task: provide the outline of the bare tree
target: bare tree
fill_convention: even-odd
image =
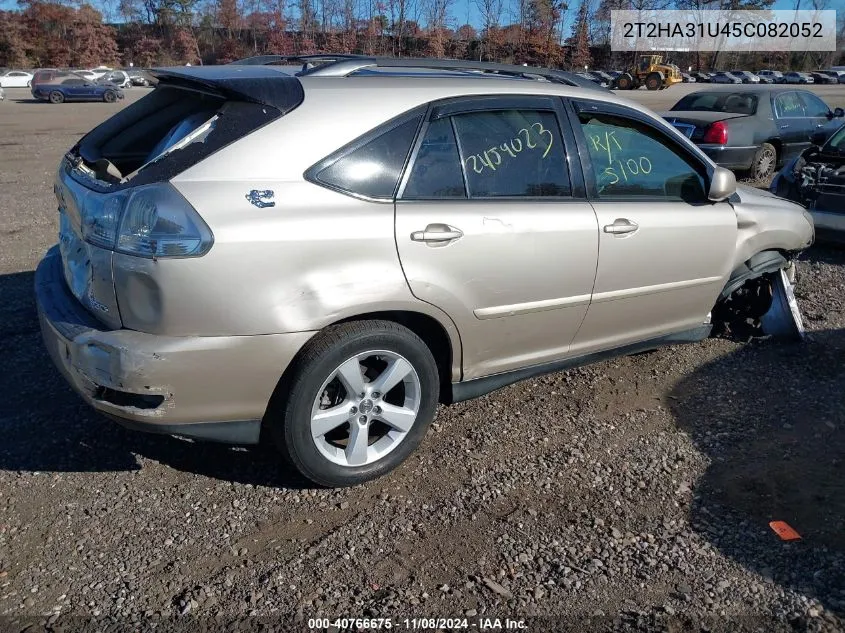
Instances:
[[[482,24],[482,47],[486,52],[487,59],[495,59],[497,55],[498,42],[499,36],[498,31],[501,25],[501,17],[504,7],[503,0],[474,0],[481,16]]]
[[[452,0],[424,0],[424,9],[427,26],[427,53],[435,57],[441,57],[445,56],[448,24],[448,16],[449,10]]]

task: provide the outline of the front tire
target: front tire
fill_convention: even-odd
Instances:
[[[291,367],[291,375],[281,394],[271,402],[265,422],[283,456],[303,475],[316,484],[331,487],[353,486],[384,475],[402,463],[420,444],[435,413],[439,390],[439,377],[436,363],[427,345],[412,331],[396,323],[376,320],[347,323],[329,327],[309,342]]]
[[[633,89],[634,83],[632,75],[628,73],[623,73],[617,80],[616,88],[620,90],[628,90]]]
[[[117,100],[117,96],[115,92],[111,90],[109,90],[104,93],[103,98],[106,103],[113,103]]]

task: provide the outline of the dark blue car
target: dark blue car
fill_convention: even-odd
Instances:
[[[98,85],[79,77],[69,77],[58,80],[54,83],[45,83],[36,85],[32,90],[33,96],[40,100],[58,104],[68,101],[102,101],[111,103],[124,98],[124,94],[117,86],[110,84]]]

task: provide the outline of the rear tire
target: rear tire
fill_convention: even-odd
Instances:
[[[329,327],[309,342],[290,368],[290,375],[280,386],[283,391],[275,395],[269,406],[265,424],[282,456],[306,478],[321,486],[334,487],[353,486],[386,474],[404,461],[420,444],[435,413],[439,391],[438,368],[429,348],[418,336],[404,326],[388,321],[373,320],[347,323]],[[384,393],[379,390],[382,380]]]
[[[61,92],[57,91],[52,91],[49,95],[49,101],[54,104],[62,104],[65,100],[64,96]]]
[[[774,174],[777,162],[777,153],[775,147],[768,143],[763,143],[758,151],[754,155],[750,172],[751,177],[756,181],[765,181],[771,179]]]

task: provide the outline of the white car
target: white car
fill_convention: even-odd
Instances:
[[[88,70],[75,70],[71,71],[76,75],[81,77],[91,82],[95,82],[98,77],[99,76],[92,71]]]
[[[112,68],[105,66],[99,66],[88,71],[94,75],[94,79],[98,79],[107,74],[112,72],[113,70]]]
[[[4,92],[1,86],[0,88],[0,101],[4,100],[5,96],[4,97]]]
[[[33,77],[31,73],[23,71],[18,71],[12,70],[0,75],[0,87],[7,88],[28,87]]]
[[[132,86],[132,82],[129,76],[125,71],[119,70],[114,70],[103,74],[96,79],[96,83],[100,84],[107,83],[111,83],[121,88],[128,88]]]

